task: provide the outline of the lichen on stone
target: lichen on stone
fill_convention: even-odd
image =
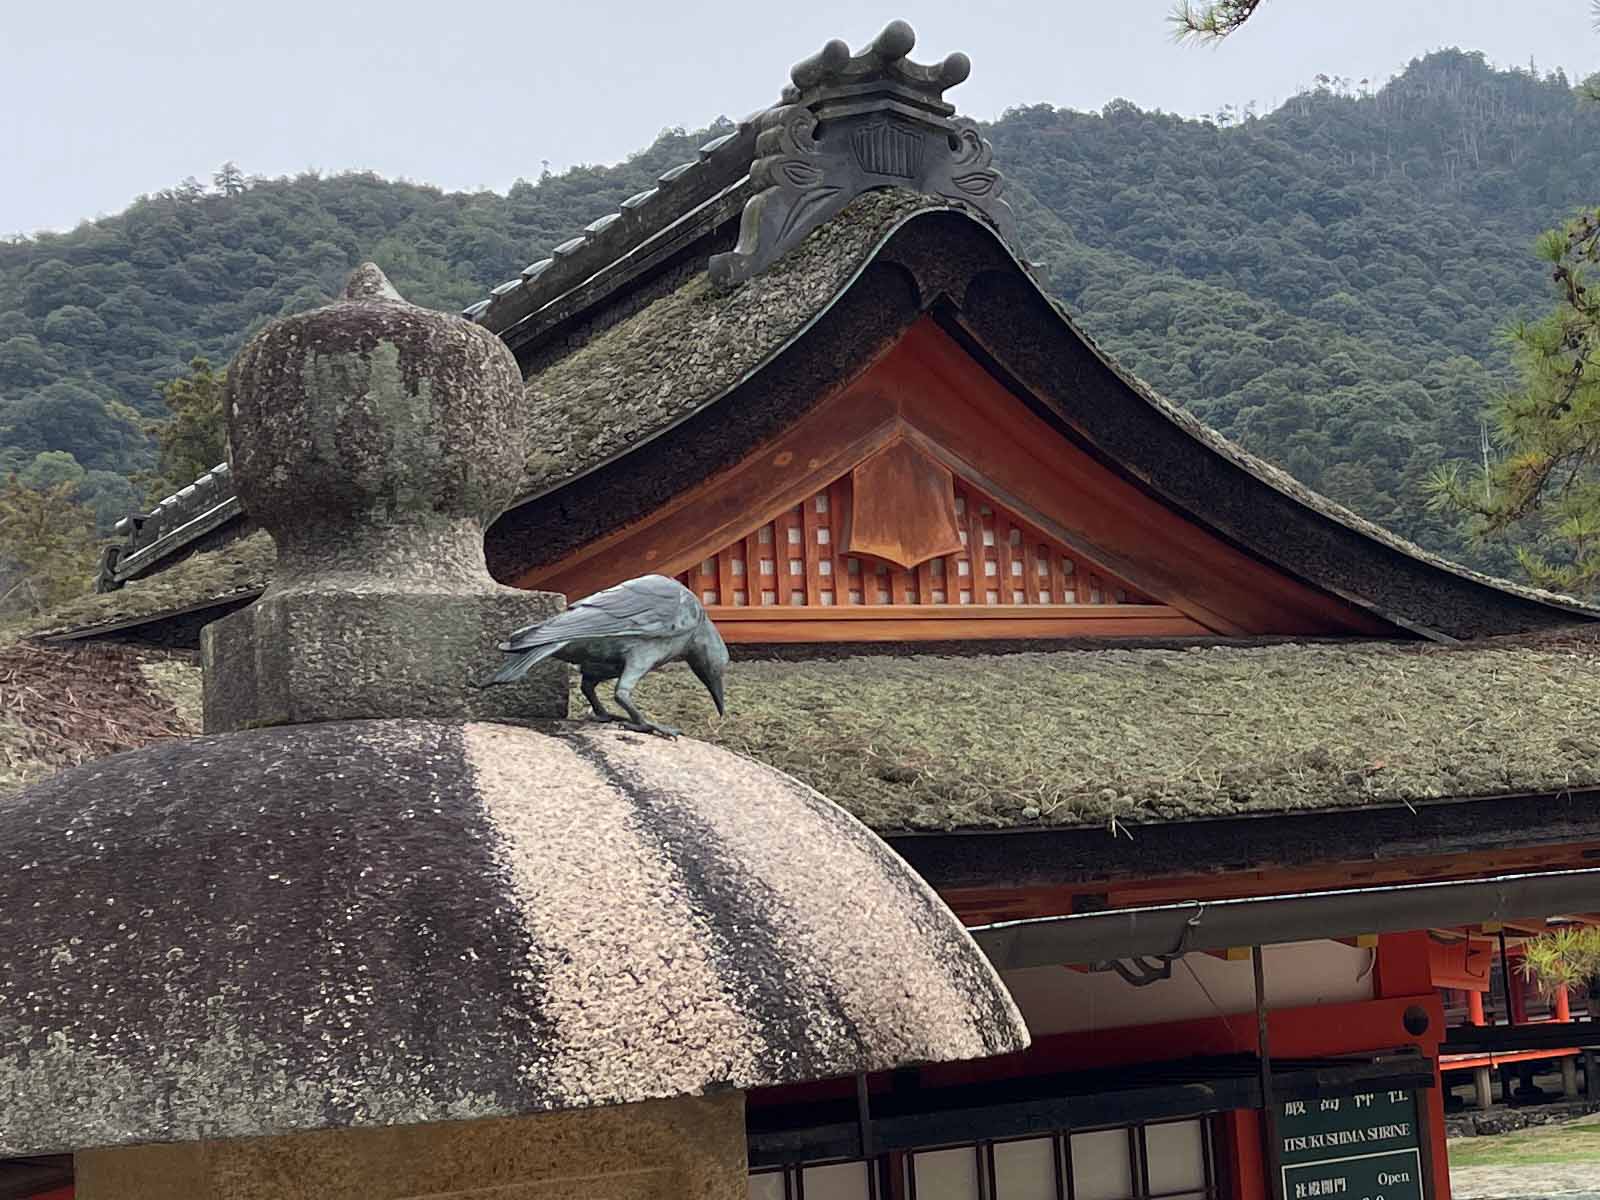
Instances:
[[[712,746],[592,727],[382,719],[301,724],[158,744],[65,772],[0,803],[0,1026],[0,1095],[7,1098],[0,1155],[563,1111],[779,1086],[1016,1051],[1027,1046],[1026,1028],[993,968],[924,882],[851,818],[793,779]],[[853,903],[844,914],[825,898],[849,891]]]

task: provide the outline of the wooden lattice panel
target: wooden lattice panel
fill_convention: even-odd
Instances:
[[[678,577],[709,607],[954,606],[1004,607],[1098,605],[1146,605],[1155,603],[1123,581],[1093,566],[991,498],[958,480],[954,487],[962,551],[931,559],[909,570],[867,555],[847,553],[852,484],[843,478]]]

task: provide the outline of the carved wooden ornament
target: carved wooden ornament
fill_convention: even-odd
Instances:
[[[963,549],[955,507],[954,480],[951,471],[906,441],[897,441],[858,464],[850,474],[853,499],[848,547],[850,553],[873,556],[909,569],[938,556],[956,554]]]
[[[967,79],[971,65],[965,54],[951,54],[938,64],[915,64],[907,58],[916,40],[909,24],[896,20],[855,56],[843,41],[831,41],[815,56],[795,65],[781,104],[753,118],[756,133],[748,177],[753,192],[742,211],[738,245],[709,259],[709,275],[717,286],[734,286],[762,271],[867,190],[894,187],[969,205],[984,212],[1008,241],[1014,236],[1014,216],[1001,195],[1004,180],[992,166],[992,148],[972,121],[960,118],[942,93]]]

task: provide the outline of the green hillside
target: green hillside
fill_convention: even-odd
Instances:
[[[1509,375],[1500,327],[1548,307],[1547,276],[1529,252],[1533,236],[1600,197],[1600,106],[1581,104],[1566,78],[1490,69],[1480,54],[1435,52],[1375,92],[1332,79],[1266,115],[1187,120],[1114,101],[1097,115],[1034,106],[1011,111],[988,128],[1020,222],[1025,251],[1092,334],[1160,390],[1316,487],[1423,544],[1508,572],[1504,550],[1469,555],[1448,522],[1424,511],[1417,488],[1440,459],[1478,454],[1480,408]],[[0,466],[54,479],[85,470],[79,493],[108,520],[135,492],[122,478],[155,463],[146,424],[165,415],[159,389],[199,354],[221,364],[262,321],[322,302],[358,260],[376,259],[412,300],[458,309],[693,152],[707,134],[670,131],[626,163],[520,182],[507,194],[455,194],[362,174],[255,180],[232,174],[139,200],[125,212],[66,233],[0,245]]]

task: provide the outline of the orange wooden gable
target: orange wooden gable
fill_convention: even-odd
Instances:
[[[673,575],[701,597],[730,642],[945,640],[976,638],[1392,634],[1379,620],[1258,561],[1150,495],[1062,435],[997,382],[931,321],[923,321],[860,378],[822,402],[748,459],[706,480],[647,517],[516,581],[578,597],[647,571]]]
[[[993,631],[986,623],[978,636],[1066,634],[1114,628],[1105,623],[1139,621],[1148,630],[1198,632],[1176,610],[1156,603],[1123,580],[1099,568],[965,482],[947,478],[949,553],[899,555],[860,537],[861,512],[853,497],[869,495],[874,473],[859,468],[677,576],[700,598],[725,630],[732,623],[742,641],[799,622],[791,633],[808,638],[859,637],[867,622],[912,638],[945,631],[947,636],[968,636],[956,623],[1001,621]],[[944,523],[934,508],[897,504],[883,527],[913,534]],[[905,451],[921,454],[901,442],[874,457]],[[823,610],[840,607],[859,611],[795,613],[795,609]]]
[[[964,482],[954,482],[950,552],[905,559],[866,551],[852,529],[852,492],[859,487],[859,480],[845,477],[678,576],[708,606],[954,605],[971,606],[1153,604],[1128,583],[1082,562],[1065,547]]]

